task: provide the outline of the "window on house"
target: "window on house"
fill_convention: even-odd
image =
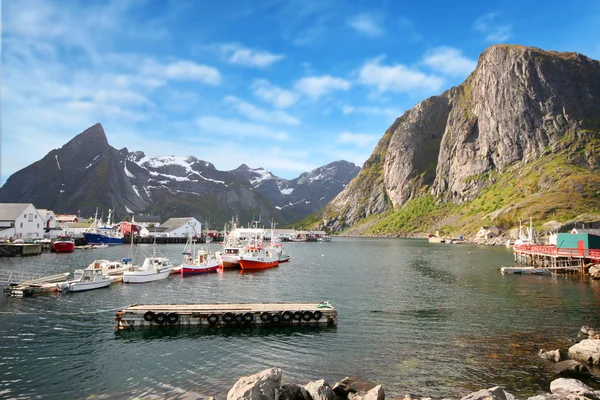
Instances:
[[[23,224],[22,221],[20,224],[20,228],[23,228]]]
[[[34,215],[34,219],[37,219],[37,215],[38,214]]]
[[[31,222],[33,221],[33,214],[31,213],[27,215],[30,217],[28,217],[28,221]]]
[[[37,227],[39,230],[40,225],[38,222]]]

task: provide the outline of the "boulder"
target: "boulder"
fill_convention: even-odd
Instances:
[[[584,365],[578,361],[574,360],[565,360],[567,361],[558,362],[554,367],[554,372],[559,375],[563,377],[578,378],[586,378],[592,376],[590,370]]]
[[[489,389],[483,389],[472,393],[466,396],[461,398],[461,400],[515,400],[514,396],[507,392],[502,389],[504,388],[497,386]]]
[[[576,360],[593,365],[600,365],[600,340],[596,339],[585,339],[569,348],[568,353],[569,357]]]
[[[591,338],[596,335],[596,330],[587,326],[583,326],[580,331],[583,335],[589,337],[587,338]],[[591,275],[591,271],[590,269],[590,273]],[[598,268],[600,269],[600,267]],[[600,272],[600,270],[598,271]]]
[[[560,395],[544,393],[544,394],[537,395],[532,397],[530,397],[526,400],[564,400],[564,397],[560,396]]]
[[[279,396],[279,400],[313,400],[310,394],[304,387],[294,384],[283,384],[281,388]]]
[[[321,380],[313,381],[306,384],[304,388],[306,389],[311,396],[313,400],[338,400],[338,398],[326,380],[322,379]]]
[[[250,376],[240,378],[228,393],[227,400],[275,400],[281,385],[282,370],[278,368],[271,368]]]
[[[365,393],[363,392],[351,393],[347,396],[349,400],[385,400],[385,394],[383,389],[381,385],[378,385],[373,388]]]
[[[332,389],[338,397],[345,398],[351,393],[363,392],[365,393],[377,386],[377,384],[371,382],[367,382],[360,379],[356,377],[346,377],[335,384]]]
[[[560,378],[551,382],[550,387],[552,394],[560,395],[561,397],[572,398],[575,396],[583,397],[587,399],[596,400],[600,399],[600,396],[592,389],[578,380],[574,379]]]
[[[590,267],[588,272],[589,272],[591,278],[594,279],[600,279],[600,265],[594,265]]]
[[[559,350],[552,350],[548,351],[543,349],[540,349],[538,353],[538,354],[541,358],[556,362],[560,361],[561,356]]]

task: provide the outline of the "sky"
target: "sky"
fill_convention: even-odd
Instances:
[[[111,1],[37,0],[1,0],[0,185],[15,172],[40,159],[95,123],[102,123],[110,145],[155,156],[192,156],[213,163],[218,170],[233,170],[243,163],[253,168],[262,167],[287,180],[342,158],[361,166],[392,122],[420,101],[463,82],[475,67],[479,54],[494,43],[512,43],[560,51],[575,51],[600,60],[600,0],[574,0],[569,2],[550,0],[459,1],[341,0],[117,0]]]

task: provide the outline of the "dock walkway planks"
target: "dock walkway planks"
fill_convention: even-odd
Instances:
[[[204,326],[209,327],[264,325],[335,325],[337,321],[337,311],[326,301],[325,303],[246,303],[200,304],[162,304],[132,305],[116,313],[117,329],[127,329],[163,326]]]

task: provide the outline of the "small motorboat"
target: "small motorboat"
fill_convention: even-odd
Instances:
[[[83,273],[79,279],[68,281],[68,290],[73,292],[78,291],[83,291],[101,288],[109,286],[113,281],[109,276],[103,274],[103,271],[100,269],[84,269]]]
[[[146,257],[141,267],[135,266],[131,267],[130,269],[123,272],[123,283],[145,283],[165,279],[171,274],[174,267],[172,263],[167,258],[153,254],[153,257]]]

